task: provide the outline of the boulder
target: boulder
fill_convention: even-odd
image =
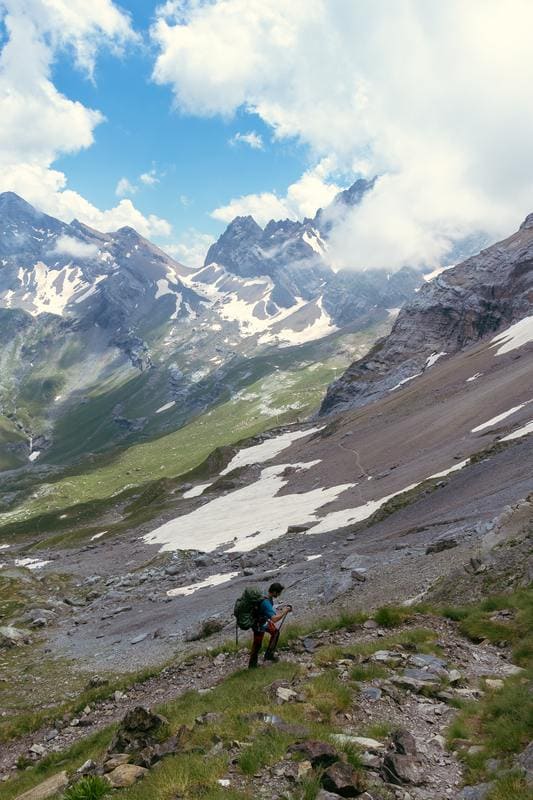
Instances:
[[[443,551],[454,548],[458,546],[458,541],[453,538],[445,538],[438,540],[426,548],[426,555],[443,552]]]
[[[392,736],[392,742],[395,749],[399,754],[417,756],[417,749],[415,740],[412,734],[405,729],[397,729]]]
[[[51,777],[29,790],[18,796],[15,800],[44,800],[61,792],[67,787],[69,780],[65,770]]]
[[[382,768],[382,777],[388,782],[397,785],[407,784],[420,785],[423,781],[423,773],[420,764],[414,756],[400,753],[388,753],[385,757]]]
[[[140,766],[132,764],[122,764],[109,773],[107,773],[105,777],[113,788],[123,788],[131,786],[143,777],[148,771],[148,770]]]
[[[117,767],[130,762],[132,758],[132,755],[127,753],[118,753],[107,759],[104,763],[104,772],[110,772],[117,768]]]
[[[5,648],[5,649],[23,645],[24,644],[29,643],[30,639],[26,632],[13,626],[2,626],[0,629],[0,649]]]
[[[305,759],[310,762],[314,768],[321,767],[328,767],[338,761],[339,757],[333,746],[326,742],[314,740],[310,740],[296,744],[291,747],[291,752],[296,752],[302,754]]]
[[[155,735],[159,733],[162,726],[169,723],[166,719],[141,706],[137,706],[128,712],[123,719],[108,749],[108,753],[129,753],[141,751],[146,747],[155,743]]]
[[[349,764],[342,762],[337,762],[326,769],[323,773],[321,779],[322,785],[324,789],[345,798],[360,796],[366,789],[366,779],[363,773],[355,769]]]

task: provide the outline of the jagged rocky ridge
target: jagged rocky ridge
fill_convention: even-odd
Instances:
[[[321,408],[321,413],[326,414],[366,404],[422,372],[438,358],[455,353],[467,346],[530,314],[533,300],[533,215],[531,213],[513,235],[459,264],[446,270],[420,288],[415,297],[402,308],[389,336],[375,345],[367,356],[351,365],[341,378],[330,386]]]
[[[135,441],[141,435],[152,435],[177,427],[227,396],[234,396],[250,380],[267,370],[265,363],[255,366],[252,360],[271,348],[317,342],[350,326],[355,330],[386,321],[390,311],[412,295],[422,276],[407,270],[392,276],[368,273],[358,276],[333,272],[319,246],[329,210],[318,212],[314,222],[271,222],[264,233],[252,220],[232,222],[210,254],[220,259],[196,271],[183,266],[129,227],[103,234],[75,220],[69,225],[41,212],[10,191],[0,195],[0,398],[0,411],[10,428],[2,468],[22,465],[35,453],[45,453],[61,427],[65,436],[82,424],[87,438],[86,452]],[[367,183],[345,193],[336,205],[358,200]],[[275,241],[269,251],[254,246],[255,235]],[[69,458],[84,453],[82,448],[69,446]],[[301,359],[309,363],[310,350]]]

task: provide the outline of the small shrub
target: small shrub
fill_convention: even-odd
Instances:
[[[110,785],[105,779],[99,776],[87,776],[69,788],[64,795],[65,800],[99,800],[110,792]]]

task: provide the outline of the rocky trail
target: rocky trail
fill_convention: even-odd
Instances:
[[[332,774],[325,784],[340,791],[323,797],[362,795],[362,783],[351,795],[341,782],[353,780],[344,762],[315,751],[318,743],[309,741],[309,731],[285,724],[282,718],[283,707],[305,702],[315,716],[320,716],[321,690],[316,696],[316,709],[308,684],[333,673],[339,686],[353,686],[354,668],[359,668],[357,691],[349,704],[331,713],[335,742],[344,748],[352,746],[359,750],[364,772],[364,785],[377,784],[393,794],[374,794],[371,788],[366,798],[396,797],[402,800],[440,800],[484,796],[460,794],[461,766],[455,754],[446,748],[446,732],[457,712],[453,704],[458,700],[477,700],[488,686],[497,689],[504,679],[521,671],[511,663],[508,649],[484,642],[475,644],[461,635],[453,621],[415,613],[408,624],[386,631],[373,620],[336,631],[319,631],[293,640],[281,654],[282,660],[295,665],[294,676],[287,680],[277,680],[268,686],[265,701],[280,707],[280,715],[263,715],[272,727],[293,735],[305,761],[295,763],[288,754],[276,764],[260,769],[259,795],[270,798],[293,797],[294,784],[305,777],[305,771],[319,764]],[[76,742],[124,718],[125,714],[142,705],[154,709],[193,689],[205,695],[234,672],[246,666],[247,653],[243,649],[237,653],[202,654],[162,670],[160,674],[85,709],[78,717],[67,716],[36,732],[3,745],[0,760],[0,768],[3,781],[14,776],[19,761],[36,762],[48,754],[62,751]],[[237,767],[243,743],[233,742],[230,746],[228,770],[220,785],[245,790],[249,778]],[[369,736],[368,730],[381,731],[381,735]]]

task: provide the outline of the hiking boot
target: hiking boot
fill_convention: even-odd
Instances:
[[[264,656],[264,660],[267,661],[275,662],[279,662],[279,657],[274,653],[270,653],[267,651]]]

